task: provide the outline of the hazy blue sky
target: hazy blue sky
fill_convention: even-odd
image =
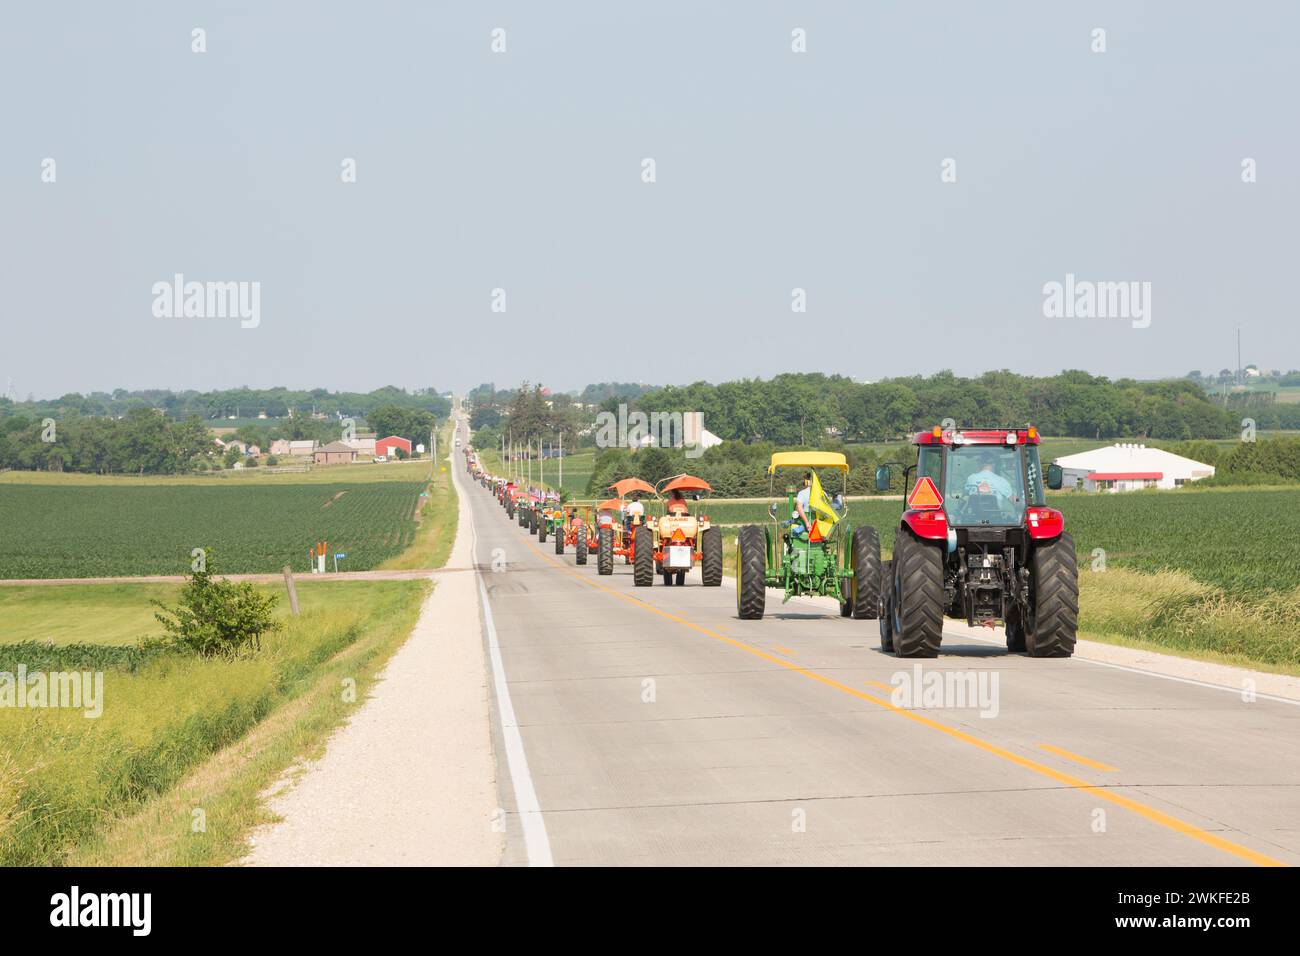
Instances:
[[[321,386],[336,389],[541,381],[563,389],[609,379],[679,383],[818,369],[870,379],[950,368],[964,375],[1001,367],[1036,373],[1080,366],[1101,374],[1147,377],[1232,366],[1235,322],[1244,325],[1246,362],[1300,367],[1296,303],[1300,63],[1297,3],[699,2],[59,3],[5,4],[0,20],[0,389],[11,376],[18,397],[121,387]],[[151,286],[180,272],[192,280],[261,282],[261,325],[244,330],[236,319],[154,318]],[[1042,286],[1065,278],[1150,281],[1153,322],[1044,318]],[[357,159],[358,183],[339,182],[343,158]],[[791,314],[793,287],[807,289],[808,313]],[[492,288],[507,289],[507,313],[490,312]],[[191,53],[192,28],[207,30],[207,53]],[[1257,160],[1258,182],[1241,182],[1242,158]],[[489,50],[494,27],[506,28],[506,54]],[[939,181],[944,158],[957,160],[957,183]],[[656,159],[657,183],[641,182],[642,158]],[[793,28],[807,30],[807,53],[791,52]],[[1093,27],[1106,29],[1106,53],[1091,53]],[[44,158],[56,159],[57,182],[40,182]]]

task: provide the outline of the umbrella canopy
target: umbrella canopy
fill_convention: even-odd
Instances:
[[[668,493],[675,491],[689,492],[696,491],[712,491],[711,486],[703,479],[687,474],[682,474],[674,478],[665,485],[662,491]]]
[[[651,494],[655,494],[655,488],[651,485],[643,480],[638,478],[626,478],[612,484],[609,488],[620,498],[624,497],[630,493],[636,491],[645,492]]]

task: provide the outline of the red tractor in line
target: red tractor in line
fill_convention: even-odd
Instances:
[[[1068,657],[1076,644],[1078,609],[1077,560],[1072,538],[1065,530],[1062,513],[1045,505],[1045,489],[1061,488],[1061,469],[1053,464],[1045,477],[1039,457],[1039,436],[1035,428],[998,427],[960,431],[937,426],[912,438],[918,449],[917,465],[904,468],[906,507],[900,519],[891,560],[883,562],[879,620],[882,649],[903,657],[935,657],[940,649],[944,616],[990,627],[1004,624],[1008,650],[1036,657]],[[901,463],[885,463],[876,470],[876,489],[887,492],[891,484],[891,467],[903,467]]]

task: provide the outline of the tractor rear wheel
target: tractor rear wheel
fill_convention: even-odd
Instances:
[[[707,528],[701,534],[701,561],[702,585],[708,587],[716,587],[721,585],[723,576],[723,554],[721,532],[716,528]]]
[[[752,525],[741,528],[737,538],[736,586],[738,618],[748,620],[762,619],[764,613],[766,581],[766,540],[762,529]]]
[[[881,650],[886,653],[893,653],[895,648],[893,630],[893,561],[882,561],[881,578],[882,582],[878,622],[880,634]]]
[[[874,528],[863,526],[853,530],[851,556],[853,575],[850,589],[852,608],[852,616],[856,619],[874,619],[879,612],[879,598],[881,586],[881,564],[879,538]]]
[[[893,563],[895,571],[894,612],[892,626],[896,656],[932,658],[937,656],[942,637],[944,599],[943,556],[939,546],[914,538],[904,529],[900,529],[896,537]]]
[[[575,549],[575,562],[578,566],[587,564],[588,546],[588,542],[585,528],[579,528],[576,536]]]
[[[597,563],[599,575],[611,575],[613,568],[613,530],[609,528],[601,528],[598,533]]]
[[[1033,657],[1067,657],[1072,655],[1076,643],[1078,604],[1077,558],[1071,534],[1064,533],[1055,540],[1034,546],[1030,569],[1030,600],[1025,622],[1024,637],[1027,652]]]
[[[634,570],[633,574],[635,586],[640,587],[652,586],[654,579],[654,551],[652,533],[647,525],[641,525],[636,528],[633,539]]]

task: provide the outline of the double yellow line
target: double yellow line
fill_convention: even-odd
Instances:
[[[539,549],[530,542],[526,542],[533,552],[578,580],[666,619],[858,699],[866,701],[1063,785],[1088,793],[1098,799],[1124,808],[1147,820],[1253,864],[1274,867],[1288,864],[1223,838],[1147,805],[986,741],[911,710],[896,706],[890,700],[873,695],[731,637],[654,606],[631,595],[604,585],[572,569]],[[1096,768],[1114,769],[1097,762]],[[1044,745],[1045,749],[1064,753]]]

